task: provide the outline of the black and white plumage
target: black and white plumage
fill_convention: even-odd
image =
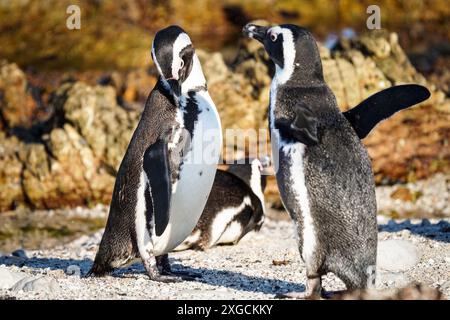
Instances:
[[[344,114],[339,111],[334,94],[324,80],[320,56],[315,40],[306,29],[293,25],[266,27],[249,24],[243,30],[246,35],[261,42],[275,65],[276,71],[271,85],[269,113],[272,147],[277,182],[284,206],[296,223],[300,253],[306,265],[307,289],[305,293],[291,293],[286,296],[300,298],[318,296],[322,292],[321,277],[328,272],[333,272],[344,282],[348,289],[365,288],[372,279],[370,275],[376,266],[377,233],[375,185],[369,157],[361,141],[377,123],[403,108],[426,99],[428,90],[421,88],[421,94],[413,98],[403,95],[409,93],[412,87],[390,89],[368,98],[357,107]],[[404,100],[388,99],[400,93]]]
[[[219,244],[237,244],[249,231],[258,231],[261,227],[265,219],[264,191],[266,183],[266,177],[263,173],[263,165],[259,159],[245,159],[242,164],[231,164],[227,170],[217,170],[213,186],[204,210],[195,228],[189,237],[179,246],[175,250],[179,251],[188,249],[205,250]]]
[[[90,274],[101,275],[127,264],[140,257],[150,278],[159,281],[180,281],[181,277],[175,277],[170,269],[167,254],[184,240],[194,228],[203,210],[213,183],[220,155],[222,141],[220,120],[215,106],[208,93],[201,66],[189,36],[179,26],[171,26],[158,32],[155,36],[152,48],[152,56],[160,76],[146,103],[145,108],[118,171],[106,228]]]

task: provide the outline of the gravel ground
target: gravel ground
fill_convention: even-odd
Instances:
[[[395,214],[393,218],[408,217],[434,217],[438,216],[445,217],[450,217],[450,174],[444,174],[438,173],[427,179],[417,181],[413,183],[402,184],[398,184],[391,186],[380,186],[376,188],[377,201],[378,211],[390,215]]]
[[[238,245],[217,247],[205,252],[187,251],[170,254],[173,268],[199,272],[204,276],[200,281],[171,284],[156,283],[148,280],[141,265],[137,264],[102,278],[84,278],[79,276],[79,270],[83,275],[89,270],[99,242],[101,238],[102,230],[90,236],[84,236],[66,245],[47,250],[33,251],[26,251],[27,258],[23,256],[23,252],[16,252],[14,256],[4,256],[0,258],[0,274],[10,273],[15,279],[27,277],[40,278],[46,280],[36,284],[23,287],[17,285],[12,289],[0,289],[0,296],[21,299],[261,299],[274,298],[275,294],[294,290],[303,291],[306,278],[304,265],[301,261],[297,250],[292,223],[288,221],[275,221],[267,219],[260,233],[249,233]],[[408,283],[417,282],[438,288],[448,297],[450,296],[450,219],[432,220],[417,220],[395,221],[379,217],[379,241],[391,239],[404,239],[417,248],[418,260],[414,266],[400,272],[380,270],[378,274],[377,287],[381,290],[403,286]],[[344,290],[344,284],[330,273],[324,279],[325,290]]]

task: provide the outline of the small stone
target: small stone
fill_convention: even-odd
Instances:
[[[401,237],[404,238],[409,238],[411,234],[410,230],[404,229],[406,230],[402,230],[401,233]]]
[[[412,242],[405,240],[387,240],[379,242],[378,247],[377,260],[378,268],[388,271],[402,271],[407,270],[416,265],[419,261],[420,254],[417,248]]]
[[[26,274],[17,272],[13,272],[9,270],[6,268],[0,268],[0,289],[9,289],[15,285],[15,284],[21,280],[26,277]]]
[[[12,288],[12,291],[17,292],[22,290],[26,292],[33,291],[39,292],[56,293],[60,291],[60,287],[56,280],[52,278],[44,277],[40,277],[36,278],[25,278],[16,283]]]
[[[24,259],[28,259],[26,252],[22,249],[18,249],[11,253],[12,256],[18,257]]]
[[[400,187],[395,190],[395,191],[391,193],[390,197],[393,199],[396,199],[404,201],[409,202],[413,201],[413,197],[411,192],[408,188],[402,187]]]
[[[79,266],[75,265],[72,265],[68,266],[65,272],[68,275],[72,275],[80,277],[81,273],[81,270]]]

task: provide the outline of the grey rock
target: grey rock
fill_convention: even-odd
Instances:
[[[81,268],[79,266],[75,265],[72,265],[68,266],[65,272],[68,275],[72,275],[80,277],[81,273]]]
[[[6,268],[0,268],[0,289],[9,289],[12,287],[18,282],[27,276],[25,274],[11,271]]]
[[[24,259],[28,259],[28,257],[25,251],[26,250],[20,249],[14,251],[10,254],[13,256],[18,257]]]
[[[13,292],[23,291],[27,292],[32,291],[37,291],[51,293],[56,293],[60,291],[60,287],[58,283],[55,279],[46,277],[40,277],[36,278],[25,278],[16,283],[12,288]]]
[[[377,262],[377,266],[380,270],[391,271],[402,271],[410,269],[418,263],[420,258],[420,253],[418,249],[412,242],[405,240],[387,240],[379,242],[378,247]]]

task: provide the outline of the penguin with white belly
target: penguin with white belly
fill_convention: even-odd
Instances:
[[[271,84],[269,114],[272,148],[277,182],[283,204],[296,223],[300,253],[306,265],[307,289],[301,293],[293,292],[284,296],[296,298],[318,297],[322,292],[321,277],[330,271],[342,280],[348,289],[364,288],[374,281],[372,274],[376,266],[377,232],[375,185],[369,156],[361,141],[377,123],[398,111],[428,98],[429,92],[424,88],[416,85],[394,87],[371,97],[343,115],[338,108],[335,97],[324,80],[321,61],[315,40],[306,29],[293,25],[266,27],[249,24],[243,28],[244,34],[261,42],[275,65],[276,71]]]
[[[170,267],[167,254],[184,240],[194,228],[205,206],[214,180],[222,146],[221,125],[216,108],[208,93],[205,80],[200,63],[188,34],[179,26],[171,26],[159,31],[155,36],[152,48],[152,57],[160,75],[159,79],[149,96],[140,120],[120,166],[116,179],[107,224],[90,274],[99,276],[108,273],[114,269],[131,263],[137,258],[141,259],[147,273],[151,280],[166,282],[176,282],[184,279],[191,280],[190,274],[173,272]]]
[[[201,250],[205,250],[220,244],[224,245],[237,244],[249,231],[258,231],[261,227],[265,218],[264,190],[266,185],[266,177],[264,173],[268,165],[268,162],[247,158],[240,162],[230,165],[227,170],[217,170],[213,186],[205,208],[196,226],[190,236],[179,246],[174,251],[178,251],[190,249]]]

